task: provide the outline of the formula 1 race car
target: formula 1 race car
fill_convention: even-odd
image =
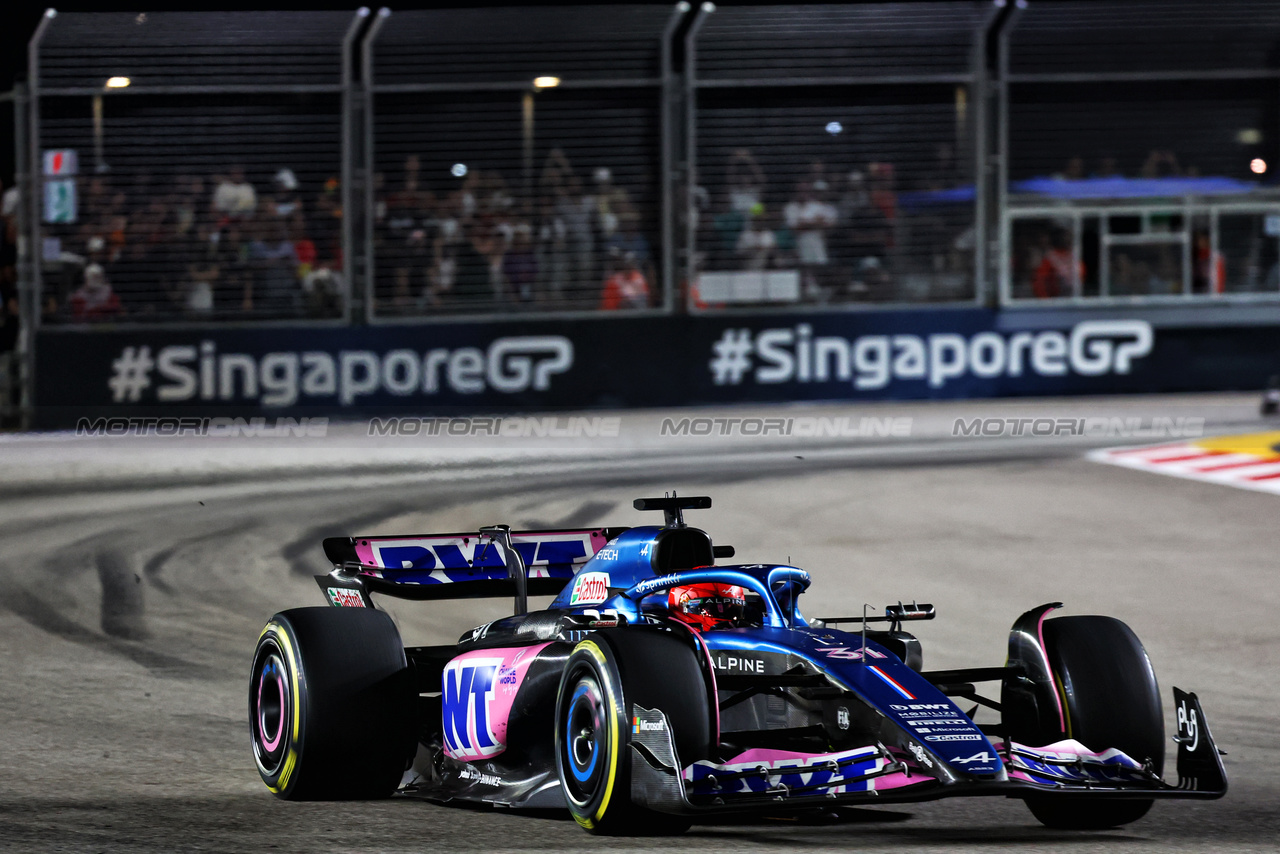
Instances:
[[[709,497],[637,499],[635,508],[664,512],[664,526],[526,532],[493,525],[473,533],[326,539],[323,547],[335,568],[316,580],[333,607],[298,608],[274,615],[259,637],[251,672],[249,704],[253,753],[262,779],[280,798],[317,799],[406,796],[524,808],[567,808],[582,827],[597,834],[679,833],[700,817],[730,811],[776,812],[982,794],[1021,798],[1040,822],[1055,828],[1107,828],[1135,821],[1159,798],[1219,798],[1227,789],[1223,765],[1196,695],[1175,689],[1178,785],[1164,783],[1164,720],[1155,674],[1140,641],[1124,623],[1106,616],[1046,617],[1060,602],[1033,608],[1014,621],[1004,666],[925,671],[920,644],[902,625],[935,617],[931,604],[892,605],[875,614],[806,620],[798,603],[811,578],[800,568],[775,564],[715,565],[735,552],[684,522],[683,511],[711,507]],[[455,645],[405,648],[389,615],[373,606],[372,595],[431,600],[513,595],[515,615],[468,630]],[[547,610],[528,612],[529,595],[556,596]],[[980,695],[974,683],[999,683],[999,700]],[[996,723],[975,723],[979,705],[999,713]]]

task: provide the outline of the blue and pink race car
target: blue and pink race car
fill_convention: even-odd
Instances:
[[[254,653],[249,694],[252,746],[259,773],[271,791],[287,799],[377,798],[397,795],[523,808],[567,808],[586,831],[610,834],[678,833],[702,817],[730,811],[779,812],[985,794],[1021,798],[1040,822],[1055,828],[1107,828],[1142,818],[1156,798],[1221,798],[1227,787],[1223,766],[1196,695],[1175,689],[1178,784],[1164,782],[1164,717],[1156,677],[1141,642],[1123,622],[1104,616],[1047,617],[1060,603],[1035,607],[1014,621],[1005,665],[959,670],[925,670],[920,642],[902,626],[934,617],[932,605],[891,605],[879,613],[807,619],[800,606],[811,576],[800,568],[773,563],[717,564],[735,553],[684,521],[684,511],[711,507],[709,497],[637,499],[636,509],[664,513],[663,526],[542,531],[487,527],[472,533],[327,539],[323,548],[335,568],[317,580],[331,606],[287,610],[268,621]],[[515,614],[467,631],[454,646],[405,647],[391,618],[372,603],[380,595],[425,600],[512,596]],[[555,596],[546,610],[528,611],[528,596]],[[1000,686],[995,698],[977,690],[984,683]]]

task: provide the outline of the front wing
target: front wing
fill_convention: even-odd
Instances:
[[[957,796],[998,795],[1016,797],[1045,794],[1057,797],[1122,798],[1220,798],[1227,790],[1225,770],[1196,695],[1174,689],[1178,726],[1177,785],[1172,785],[1119,750],[1093,751],[1071,739],[1038,748],[1000,740],[993,745],[1004,761],[1004,769],[997,775],[936,775],[931,772],[939,760],[921,750],[917,755],[879,743],[837,753],[812,754],[760,749],[749,750],[725,762],[700,761],[681,767],[663,712],[634,707],[637,717],[654,723],[632,739],[632,799],[662,812],[690,814],[758,808],[811,807],[818,803],[910,802]]]

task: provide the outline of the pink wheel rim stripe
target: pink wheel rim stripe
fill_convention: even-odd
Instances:
[[[259,710],[258,719],[259,731],[264,747],[269,753],[274,752],[279,745],[282,737],[284,726],[284,690],[282,682],[279,676],[275,675],[273,680],[277,691],[280,711],[278,717],[276,730],[274,736],[268,737],[265,731],[262,710],[263,689],[267,681],[267,675],[264,669],[260,682],[258,696],[258,706]]]

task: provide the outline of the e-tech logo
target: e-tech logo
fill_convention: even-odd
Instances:
[[[442,700],[445,754],[453,758],[466,759],[484,758],[500,754],[505,748],[493,731],[490,706],[494,696],[496,674],[504,662],[501,658],[472,658],[448,662],[443,673]]]
[[[923,381],[932,389],[969,374],[979,378],[1018,377],[1025,373],[1041,376],[1128,374],[1134,361],[1151,353],[1155,335],[1149,322],[1137,320],[1082,321],[1067,332],[1055,330],[1009,332],[985,331],[969,336],[954,333],[881,335],[866,335],[852,339],[836,336],[814,336],[810,324],[757,331],[727,328],[713,346],[709,368],[715,385],[739,385],[745,380],[757,384],[844,382],[860,390],[879,390],[894,381]]]
[[[366,350],[274,352],[258,355],[243,353],[218,353],[215,341],[205,340],[198,345],[172,345],[161,348],[153,359],[151,346],[127,346],[112,363],[112,373],[107,383],[114,403],[139,402],[152,384],[152,372],[158,372],[163,384],[155,389],[154,399],[160,402],[204,401],[257,402],[267,406],[284,406],[336,399],[342,407],[356,403],[359,398],[381,393],[400,398],[434,396],[446,390],[466,395],[492,390],[506,394],[548,390],[553,376],[570,370],[574,362],[573,342],[562,336],[520,336],[497,338],[485,350],[475,347],[426,350],[397,349],[384,353]]]

